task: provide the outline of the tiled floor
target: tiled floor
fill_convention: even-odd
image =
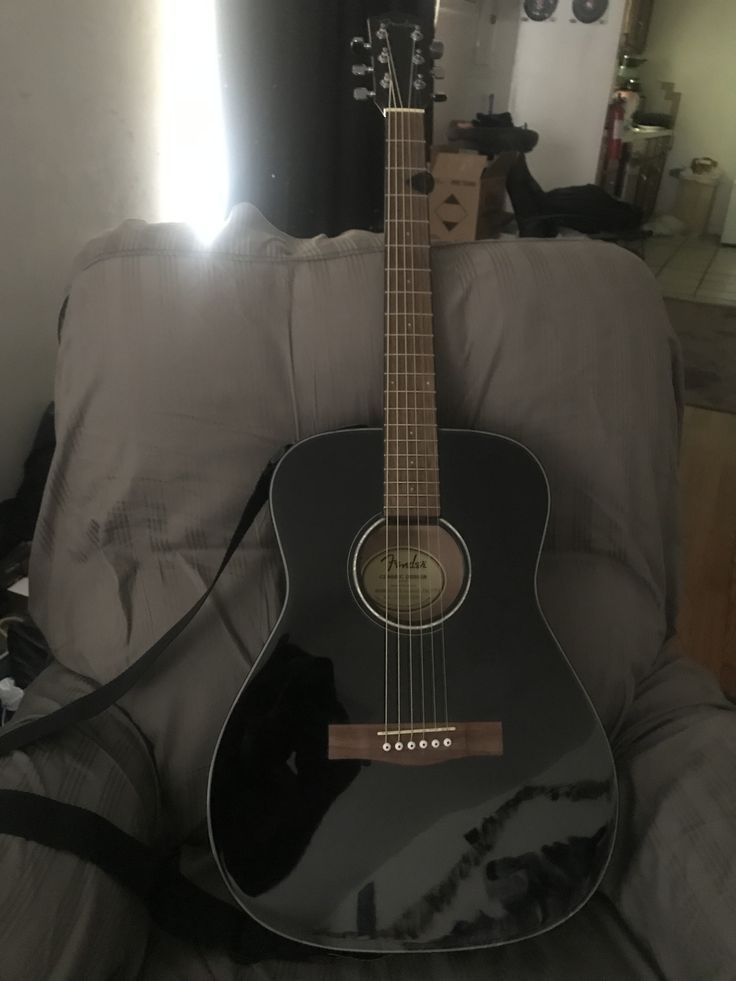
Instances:
[[[717,238],[654,237],[646,243],[645,254],[647,263],[657,277],[665,295],[711,303],[736,306],[736,247],[721,246]]]

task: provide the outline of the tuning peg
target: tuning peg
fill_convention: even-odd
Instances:
[[[435,93],[433,96],[433,102],[439,103],[447,101],[447,95],[444,93]]]
[[[353,93],[354,97],[357,101],[364,101],[375,96],[375,91],[370,91],[364,87],[355,88]]]
[[[369,66],[362,64],[356,64],[352,66],[352,74],[356,76],[362,76],[368,73],[373,73],[373,68]]]
[[[351,38],[350,45],[351,51],[356,54],[361,53],[365,50],[370,48],[370,44],[366,43],[364,38],[359,36]]]
[[[438,40],[433,40],[429,46],[429,52],[431,57],[436,60],[442,57],[444,52],[444,43]]]

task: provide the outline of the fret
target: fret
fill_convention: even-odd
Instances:
[[[434,377],[428,377],[423,384],[421,378],[422,373],[411,370],[398,370],[396,366],[392,366],[384,372],[384,381],[388,388],[387,393],[392,399],[398,391],[406,394],[419,395],[435,394]]]
[[[413,310],[410,316],[415,317],[431,317],[432,315],[429,311],[423,310]],[[396,313],[392,313],[391,316],[393,317],[397,317],[400,315]],[[401,316],[405,316],[403,313]],[[431,331],[431,328],[427,329]]]
[[[430,519],[435,519],[440,517],[439,500],[435,506],[430,508],[420,508],[414,505],[410,508],[396,505],[388,506],[384,507],[384,515],[388,518],[405,519],[409,518],[424,519],[429,523],[433,523]]]
[[[429,381],[427,389],[408,389],[401,387],[400,393],[392,393],[395,394],[400,394],[408,397],[409,395],[434,396],[436,393],[433,387],[429,389]],[[390,385],[396,385],[392,378]]]
[[[421,480],[413,474],[408,471],[403,471],[405,475],[403,479],[394,481],[397,484],[407,484],[413,490],[417,487],[437,487],[439,483],[437,479],[438,478]],[[427,490],[423,493],[429,493]]]
[[[425,286],[429,286],[432,278],[430,269],[426,266],[411,266],[397,265],[395,266],[386,266],[387,279],[394,283],[408,283],[415,280],[418,285]]]
[[[386,218],[386,225],[427,225],[427,218]]]
[[[410,373],[420,375],[426,375],[432,379],[434,378],[434,355],[432,350],[408,350],[400,351],[392,348],[384,351],[385,360],[391,359],[391,372],[403,374]],[[408,340],[412,344],[416,343],[413,339],[416,336],[422,337],[425,342],[433,340],[429,334],[412,335],[412,339],[406,339],[405,335],[392,334],[387,340],[394,346],[403,339]],[[404,367],[396,367],[403,362]],[[426,363],[426,369],[420,366]],[[408,347],[405,342],[404,347]]]

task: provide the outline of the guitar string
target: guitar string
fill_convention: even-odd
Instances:
[[[417,442],[415,450],[415,468],[417,544],[422,546],[425,538],[428,542],[429,504],[426,464],[426,431],[422,425],[423,439],[421,445]],[[424,394],[422,394],[422,406],[419,408],[418,389],[418,373],[423,376],[424,372],[418,372],[418,362],[417,341],[421,341],[421,357],[425,354],[425,337],[418,338],[420,330],[416,315],[416,293],[413,298],[413,320],[414,350],[413,379],[415,422],[418,431],[420,415],[424,422]],[[425,662],[424,597],[422,593],[422,582],[420,577],[418,599],[420,634],[421,685],[422,697],[422,736],[425,741],[427,736],[425,679],[424,668]],[[422,220],[426,217],[426,201],[422,196],[419,200],[418,212]],[[415,221],[416,215],[414,207],[417,196],[415,193],[412,197],[411,218],[411,229],[415,230]],[[416,250],[412,247],[412,278],[416,287]],[[420,448],[423,459],[423,481],[419,464]],[[419,264],[426,278],[427,256],[423,265]],[[424,503],[426,514],[422,515],[422,502]],[[417,136],[410,131],[410,139]],[[413,142],[411,146],[420,146]],[[431,579],[428,584],[431,591]],[[423,115],[417,118],[423,120]],[[418,489],[422,486],[423,492]],[[429,613],[431,618],[431,607]]]
[[[394,520],[396,532],[395,539],[396,581],[396,665],[397,687],[396,697],[397,719],[396,724],[397,742],[401,742],[401,651],[402,643],[401,626],[400,569],[398,564],[400,556],[400,471],[398,466],[399,454],[400,413],[399,400],[400,386],[398,357],[399,321],[398,311],[399,303],[398,283],[391,283],[391,248],[388,257],[389,276],[388,291],[392,296],[393,315],[396,320],[396,349],[394,363],[397,372],[394,379],[395,423],[394,427],[395,437],[389,442],[389,452],[393,456],[394,443],[396,448],[394,469],[396,473],[395,488]],[[402,109],[401,94],[390,40],[387,36],[386,45],[389,60],[390,98],[394,110]],[[396,149],[396,126],[398,111],[389,115],[389,128],[390,140]],[[392,191],[395,183],[398,192],[398,170],[389,170],[388,184]],[[399,245],[394,228],[394,254],[398,260]],[[393,157],[396,165],[398,154],[395,152]],[[395,220],[394,225],[401,225],[400,221]],[[386,554],[388,564],[388,550]]]
[[[430,439],[425,441],[425,477],[427,460],[429,457],[432,469],[434,497],[438,496],[436,454],[436,416],[432,417],[428,427],[425,415],[425,435],[429,427],[430,431]],[[435,642],[436,629],[430,628],[432,706],[432,725],[435,730],[438,725],[437,700],[437,672]],[[432,525],[434,525],[434,547],[432,553],[436,562],[442,567],[440,560],[439,523],[439,515],[434,517],[429,514],[430,509],[428,506],[426,517],[426,531],[428,544],[432,538]],[[434,368],[433,346],[432,341],[433,324],[432,308],[430,304],[430,311],[428,336],[430,340],[427,353],[431,368]],[[428,207],[425,202],[424,215],[427,240],[429,242],[429,226]],[[428,249],[426,268],[427,276],[431,278],[431,257]],[[430,609],[430,620],[434,621],[434,601]],[[444,583],[440,593],[440,604],[442,603],[444,588]]]
[[[446,572],[442,560],[440,515],[438,512],[432,521],[427,514],[427,533],[430,538],[430,524],[434,527],[434,556],[440,567],[443,580],[438,599],[439,611],[439,630],[431,630],[434,729],[437,729],[442,720],[438,718],[435,637],[438,633],[438,641],[441,678],[439,695],[442,703],[444,727],[449,727],[448,691],[446,661],[445,626],[444,622],[445,604]],[[430,348],[430,360],[434,382],[433,389],[433,412],[430,424],[432,433],[431,444],[432,481],[435,500],[439,501],[440,488],[439,479],[439,436],[436,397],[436,369],[434,353],[434,310],[432,305],[430,309],[430,327],[429,336],[432,342]],[[431,262],[428,262],[427,271],[430,281],[430,296],[433,300],[431,288]],[[426,206],[426,216],[427,230],[429,233],[429,214]]]
[[[422,518],[421,513],[422,487],[419,463],[421,445],[418,440],[419,427],[418,368],[419,328],[417,314],[417,273],[421,271],[421,264],[417,265],[415,230],[417,190],[410,183],[410,195],[411,260],[408,265],[411,271],[412,309],[410,332],[412,337],[413,354],[411,367],[414,410],[414,426],[416,438],[412,447],[414,488],[415,486],[414,507],[415,513],[412,520],[413,537],[412,551],[422,552]],[[418,657],[423,677],[424,653],[424,630],[423,589],[421,563],[420,568],[416,570],[416,588],[413,592],[412,604],[418,615],[418,629],[415,640],[418,645]],[[408,115],[407,122],[411,177],[412,182],[415,171],[415,153],[412,149],[415,145],[412,141],[414,115]],[[424,716],[424,707],[422,703],[422,716]],[[407,395],[407,409],[409,400]]]
[[[414,737],[413,680],[413,627],[414,589],[408,564],[406,598],[408,602],[407,617],[403,612],[402,605],[400,572],[402,512],[401,475],[398,463],[400,455],[398,451],[400,429],[403,424],[406,452],[404,464],[406,468],[406,494],[403,511],[406,527],[405,532],[407,557],[411,552],[411,520],[409,454],[409,406],[408,393],[409,371],[407,362],[408,352],[408,333],[405,328],[404,341],[403,390],[407,396],[404,422],[401,421],[399,356],[399,316],[403,316],[406,329],[409,310],[408,294],[412,295],[411,308],[412,323],[416,326],[416,289],[407,290],[407,271],[412,273],[411,285],[416,287],[415,245],[413,224],[415,219],[414,203],[414,192],[406,190],[408,172],[413,166],[409,141],[412,135],[410,114],[404,110],[398,85],[390,38],[387,42],[390,72],[390,84],[389,101],[395,112],[389,114],[388,126],[389,138],[389,172],[388,177],[389,201],[386,209],[392,208],[393,174],[397,174],[396,185],[401,173],[402,187],[400,194],[394,194],[401,205],[401,216],[395,208],[396,217],[392,223],[403,227],[403,236],[400,242],[389,235],[388,261],[389,293],[392,297],[397,322],[395,335],[396,349],[393,353],[395,370],[394,427],[395,435],[389,430],[389,453],[387,460],[391,457],[394,443],[396,447],[395,461],[396,477],[395,517],[396,531],[397,586],[396,603],[397,649],[397,732],[399,741],[402,735],[401,716],[402,699],[401,674],[402,622],[408,618],[409,670],[409,691],[410,739]],[[416,451],[419,446],[419,425],[417,377],[417,331],[412,327],[413,344],[414,408],[414,427],[417,432],[414,465],[417,542],[419,544],[422,524],[418,455]],[[423,440],[426,476],[426,457],[432,457],[433,468],[433,495],[428,491],[430,481],[423,482],[426,511],[430,512],[429,497],[436,498],[439,491],[437,446],[436,405],[433,423],[422,422],[423,431],[432,426],[432,440]],[[442,673],[441,697],[443,701],[445,726],[449,724],[444,615],[444,588],[439,595],[440,617],[440,638]],[[422,706],[424,734],[426,735],[425,683],[424,674],[424,629],[421,581],[418,590],[420,658],[422,674]],[[437,682],[433,630],[430,634],[432,669],[433,728],[438,728],[437,695]],[[396,276],[395,284],[391,284],[391,260],[392,250],[397,261],[400,248],[403,255],[402,269],[403,275],[403,310],[400,311],[401,292],[398,281],[399,269],[392,270]],[[432,522],[428,512],[424,516],[426,523],[426,535],[430,534],[430,524],[434,524],[435,538],[435,555],[439,562],[440,548],[439,516]],[[386,623],[386,730],[388,730],[388,623]],[[428,231],[428,202],[424,200],[420,210]],[[391,335],[390,314],[387,344],[389,345],[389,372],[392,353],[390,349]],[[395,148],[397,141],[400,145],[400,167],[397,167]],[[386,529],[386,555],[388,555],[388,519]],[[432,442],[432,452],[426,454],[427,442]],[[406,228],[407,210],[409,214],[410,230]],[[409,165],[406,164],[407,145],[409,145]],[[434,368],[434,359],[431,352],[428,358]],[[387,415],[391,397],[387,393]],[[410,96],[414,96],[410,77]],[[426,272],[430,274],[431,270],[428,262]],[[410,248],[411,260],[406,260]],[[389,298],[389,311],[392,304]],[[391,128],[392,115],[394,124]]]
[[[391,292],[390,288],[391,248],[392,235],[391,228],[392,209],[391,196],[391,178],[393,162],[393,149],[390,131],[390,113],[387,113],[386,182],[385,220],[387,283],[385,302],[385,350],[384,354],[385,392],[385,419],[384,426],[385,456],[384,484],[385,504],[385,548],[384,555],[388,557],[389,547],[389,505],[391,493],[390,481],[391,473],[390,462],[392,427],[391,410],[391,379],[392,363],[391,340]],[[384,716],[384,745],[388,748],[389,714],[389,679],[390,667],[389,663],[390,633],[388,620],[389,610],[389,586],[387,578],[385,584],[386,595],[385,636]],[[389,103],[392,97],[393,87],[389,93]]]
[[[443,564],[440,560],[441,551],[440,538],[440,516],[439,511],[434,520],[435,538],[435,555],[442,571],[443,582],[439,597],[439,635],[440,657],[442,676],[442,693],[444,713],[444,726],[449,728],[449,715],[447,673],[445,628],[445,597],[446,575]],[[435,339],[434,322],[434,311],[432,302],[430,324],[430,336],[432,340],[432,356],[431,361],[433,370],[434,384],[432,431],[433,437],[433,478],[437,500],[439,501],[440,490],[439,477],[439,439],[436,374],[436,368],[434,354]],[[429,233],[429,216],[427,207],[427,230]],[[428,267],[431,285],[431,261]],[[437,728],[436,709],[435,703],[435,728]],[[433,652],[433,677],[434,675],[434,656]],[[433,302],[433,292],[429,297]]]
[[[408,325],[413,339],[412,380],[414,407],[414,427],[417,434],[419,416],[417,390],[417,339],[418,326],[416,314],[417,279],[416,272],[416,253],[414,237],[416,189],[411,184],[409,190],[411,242],[411,261],[404,265],[410,272],[408,283],[411,288],[412,304],[411,320]],[[419,443],[416,439],[413,445],[414,485],[415,489],[415,515],[412,523],[409,518],[408,527],[415,529],[413,548],[421,549],[421,527],[420,488],[419,457]],[[417,569],[417,582],[416,599],[414,595],[414,590],[410,588],[410,606],[413,611],[415,601],[418,613],[419,627],[418,639],[422,681],[423,683],[424,642],[423,602],[421,572]],[[414,76],[416,45],[416,38],[412,37],[411,68],[409,81],[410,105],[414,94]],[[409,180],[413,179],[415,165],[412,153],[413,142],[408,142],[411,176]],[[412,140],[413,118],[412,114],[407,114],[408,141]],[[413,704],[413,679],[411,684],[412,702],[412,724],[411,739],[413,745],[415,738]],[[422,683],[422,715],[424,715],[423,688]],[[410,566],[407,571],[411,578],[412,570]],[[407,394],[407,416],[409,399]]]
[[[424,436],[423,443],[425,462],[425,479],[427,475],[427,457],[432,457],[432,494],[430,494],[430,482],[425,480],[426,526],[427,542],[431,540],[431,526],[434,525],[434,558],[441,565],[441,547],[439,514],[432,519],[430,515],[430,497],[434,500],[439,500],[439,486],[436,401],[432,421],[426,422],[427,411],[422,406],[422,429]],[[440,697],[444,711],[444,726],[449,726],[449,718],[444,617],[444,583],[439,596],[439,638],[441,673]],[[432,671],[432,693],[433,725],[436,730],[439,724],[437,698],[437,669],[435,651],[435,630],[430,631],[430,640]],[[424,197],[422,208],[422,217],[427,233],[427,240],[429,243],[429,224],[428,203]],[[430,306],[430,330],[421,337],[423,344],[426,336],[431,340],[433,335],[433,311]],[[423,124],[414,137],[424,139]],[[428,257],[426,272],[431,281],[431,264]],[[434,369],[433,347],[429,359]],[[434,619],[432,609],[430,605],[430,619]],[[427,440],[427,429],[431,435]],[[427,454],[428,443],[431,452]],[[423,167],[426,171],[426,160]],[[426,383],[422,391],[426,391]]]
[[[403,378],[405,451],[403,462],[405,481],[404,520],[403,527],[405,540],[406,584],[405,588],[409,677],[409,741],[413,742],[414,735],[413,700],[413,610],[412,570],[410,565],[411,543],[411,507],[410,502],[411,476],[409,464],[410,445],[409,436],[410,417],[408,389],[409,377],[409,360],[405,355],[403,361]],[[404,326],[405,342],[404,346],[406,351],[408,336],[409,297],[411,280],[407,271],[410,267],[409,250],[413,248],[411,223],[407,226],[407,212],[410,208],[411,194],[407,179],[411,164],[410,155],[407,163],[407,148],[406,131],[408,112],[400,112],[401,165],[401,209],[404,228],[402,270],[401,276],[404,292],[402,322]],[[411,102],[411,88],[409,88],[409,102]],[[401,576],[401,565],[397,572]],[[413,421],[416,434],[416,420]]]
[[[406,378],[406,356],[401,361],[397,356],[396,399],[397,414],[396,473],[396,546],[395,550],[397,599],[396,603],[397,641],[397,744],[403,744],[402,733],[402,687],[401,676],[404,617],[402,605],[401,561],[401,550],[403,525],[401,509],[402,497],[400,455],[398,437],[403,428],[405,446],[408,446],[408,422],[405,411],[402,420],[401,395],[402,387],[401,368]],[[397,110],[395,114],[394,137],[399,150],[399,165],[402,169],[396,171],[396,182],[397,202],[400,206],[401,215],[397,215],[400,234],[398,241],[400,245],[396,252],[397,265],[405,265],[407,229],[404,217],[404,187],[402,182],[404,159],[404,148],[400,138],[400,129],[403,118],[403,101],[392,50],[389,46],[397,97]],[[398,341],[402,329],[406,340],[405,316],[401,316],[402,298],[397,268],[394,286],[395,294],[396,332]],[[403,310],[406,308],[406,289],[404,284]]]

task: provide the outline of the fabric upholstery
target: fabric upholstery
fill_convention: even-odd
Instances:
[[[231,979],[482,978],[727,980],[736,956],[728,922],[733,922],[736,803],[728,776],[736,746],[734,715],[709,674],[681,656],[674,634],[678,584],[677,462],[682,414],[681,357],[654,280],[641,261],[615,246],[578,239],[546,241],[504,239],[433,248],[440,425],[499,431],[523,441],[540,458],[549,478],[553,511],[539,571],[539,595],[546,617],[588,690],[614,743],[625,789],[616,856],[601,894],[565,926],[526,944],[454,958],[329,959],[317,965],[237,967],[221,955],[190,949],[150,929],[143,978]],[[357,231],[332,239],[294,240],[271,228],[252,207],[241,206],[211,248],[202,248],[184,227],[129,222],[91,243],[75,263],[60,341],[56,391],[57,447],[34,544],[31,575],[32,610],[61,665],[37,683],[23,711],[73,697],[82,676],[103,683],[130,663],[191,606],[211,579],[249,493],[267,459],[284,444],[343,426],[381,424],[383,246],[380,237]],[[2,786],[16,786],[30,767],[50,793],[97,806],[145,835],[192,836],[203,880],[221,893],[202,835],[208,766],[222,721],[279,612],[284,579],[270,518],[263,512],[236,555],[210,602],[149,678],[125,699],[115,723],[143,736],[155,766],[123,748],[84,764],[93,784],[67,777],[65,753],[83,757],[97,744],[97,721],[63,747],[32,750],[0,768]],[[88,871],[75,907],[116,916],[129,927],[126,966],[98,932],[96,976],[83,945],[48,927],[42,934],[43,965],[56,957],[56,977],[132,977],[142,964],[134,929],[140,913]],[[67,874],[32,847],[4,841],[4,856],[30,903],[34,887],[64,895]],[[124,794],[104,791],[136,759],[136,775]],[[3,924],[12,923],[12,885],[0,901]]]

